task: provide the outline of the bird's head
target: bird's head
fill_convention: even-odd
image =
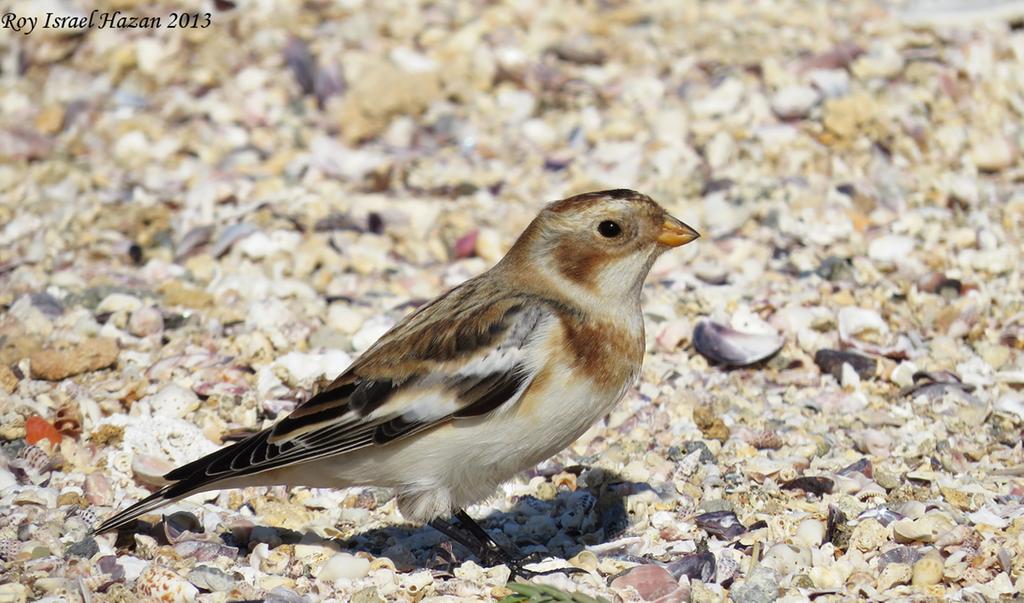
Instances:
[[[618,189],[582,194],[551,203],[542,210],[509,252],[508,258],[517,265],[543,271],[549,278],[569,285],[574,289],[605,299],[637,295],[655,259],[668,249],[686,244],[700,237],[696,231],[668,213],[648,196],[631,190]]]

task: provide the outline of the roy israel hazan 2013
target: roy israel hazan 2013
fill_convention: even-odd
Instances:
[[[107,29],[160,28],[163,24],[161,16],[139,16],[126,14],[119,11],[108,12],[96,10],[92,10],[89,15],[60,15],[49,11],[42,16],[20,16],[11,12],[6,13],[0,16],[0,26],[5,29],[9,29],[30,35],[39,25],[43,29]]]

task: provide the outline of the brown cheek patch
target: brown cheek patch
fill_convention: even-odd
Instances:
[[[569,243],[562,243],[555,248],[554,259],[558,271],[572,281],[587,288],[593,288],[601,265],[605,260],[605,255],[597,250],[587,249],[582,245],[576,245]]]

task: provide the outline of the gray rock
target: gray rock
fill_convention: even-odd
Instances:
[[[779,589],[779,577],[775,570],[762,565],[757,565],[745,581],[734,586],[730,590],[730,597],[737,603],[769,603],[778,599]]]
[[[222,592],[232,590],[236,581],[233,577],[216,567],[208,565],[198,565],[189,572],[188,579],[192,584],[201,589],[214,592]]]
[[[714,455],[710,450],[705,442],[701,441],[685,441],[677,448],[673,447],[669,452],[669,456],[671,460],[677,461],[699,449],[700,451],[699,459],[702,464],[712,464],[716,463],[716,459]]]
[[[89,559],[99,551],[98,545],[95,539],[88,535],[86,538],[69,546],[66,551],[66,555],[69,557],[74,556]]]

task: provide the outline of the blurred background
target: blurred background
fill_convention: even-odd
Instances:
[[[103,2],[43,0],[1,3],[0,60],[0,435],[6,469],[0,469],[0,597],[129,597],[165,593],[172,600],[278,597],[282,600],[407,600],[444,595],[478,601],[508,595],[499,576],[468,564],[440,574],[431,531],[387,531],[401,520],[384,494],[347,491],[236,491],[183,503],[177,527],[161,522],[128,542],[84,536],[92,521],[146,494],[166,470],[287,412],[414,307],[497,262],[544,203],[580,192],[623,187],[647,193],[704,235],[699,242],[661,258],[644,292],[649,352],[642,381],[605,424],[477,513],[518,546],[568,556],[597,573],[558,586],[625,600],[771,600],[778,595],[859,593],[863,597],[1005,595],[1022,589],[1024,321],[1020,262],[1024,196],[1024,2],[1007,0],[410,1]],[[46,15],[88,18],[160,18],[160,27],[44,28]],[[42,19],[33,31],[15,29],[18,16]],[[169,28],[172,13],[185,12],[189,26]],[[374,527],[354,550],[343,543]]]

